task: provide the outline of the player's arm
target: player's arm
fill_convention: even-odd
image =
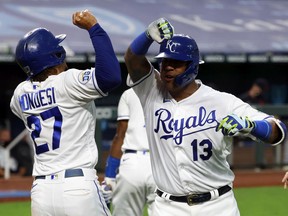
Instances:
[[[106,203],[108,204],[111,202],[114,188],[115,188],[116,182],[115,180],[117,175],[120,163],[120,159],[122,155],[122,150],[121,150],[127,129],[128,125],[128,120],[120,120],[117,122],[117,126],[116,133],[112,141],[112,145],[111,146],[109,155],[107,159],[105,170],[105,174],[104,181],[101,183],[103,191],[103,195]]]
[[[234,114],[230,114],[223,118],[218,124],[215,131],[221,131],[225,136],[229,136],[246,135],[263,142],[268,143],[275,145],[282,143],[285,138],[287,133],[287,129],[284,123],[277,119],[271,118],[260,120],[251,121],[248,117],[241,117]]]
[[[88,10],[83,11],[74,13],[72,17],[73,23],[75,25],[82,29],[86,29],[89,33],[95,52],[95,74],[98,86],[104,92],[110,92],[121,84],[121,73],[120,66],[114,51],[112,44],[108,35],[105,31],[100,25],[94,15]]]
[[[110,149],[110,153],[107,159],[107,161],[105,171],[105,178],[111,178],[115,179],[117,174],[120,163],[120,159],[122,155],[122,153],[121,148],[124,140],[128,125],[128,120],[119,120],[117,124],[116,134],[115,135],[112,141],[112,144]]]
[[[112,141],[112,144],[110,150],[110,156],[116,158],[120,159],[122,155],[122,151],[121,149],[125,136],[125,134],[127,130],[128,124],[128,120],[120,120],[117,122],[117,126],[116,133]]]
[[[169,21],[164,18],[160,18],[160,19],[153,21],[144,32],[137,37],[130,45],[125,53],[124,57],[128,72],[133,82],[137,81],[149,73],[150,69],[150,64],[148,60],[145,56],[149,48],[154,41],[161,43],[165,39],[169,39],[173,36],[174,30],[173,26],[169,22]]]
[[[282,183],[284,183],[284,189],[288,188],[287,187],[288,179],[288,173],[287,171],[282,180]]]

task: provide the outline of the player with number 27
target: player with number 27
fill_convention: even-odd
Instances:
[[[66,55],[65,49],[59,44],[66,38],[64,34],[55,36],[46,28],[40,27],[32,30],[19,40],[16,49],[16,61],[27,75],[28,79],[20,83],[15,90],[10,105],[12,110],[24,123],[31,136],[35,151],[33,173],[34,179],[31,191],[31,210],[32,216],[52,215],[65,216],[87,215],[92,216],[111,216],[110,211],[105,203],[95,168],[98,158],[97,146],[95,142],[96,108],[94,103],[95,99],[107,96],[109,92],[121,84],[121,76],[119,64],[114,52],[110,39],[105,30],[101,27],[96,18],[89,10],[75,12],[72,16],[72,21],[74,25],[87,31],[91,39],[96,54],[95,67],[84,70],[80,70],[73,68],[69,69],[65,61]]]

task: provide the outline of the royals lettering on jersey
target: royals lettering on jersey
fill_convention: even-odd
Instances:
[[[22,111],[32,110],[33,109],[54,104],[56,103],[54,86],[51,88],[43,89],[36,92],[26,93],[20,96],[19,101]]]
[[[176,120],[172,118],[172,115],[169,110],[162,108],[158,110],[155,111],[155,115],[157,119],[157,122],[156,127],[154,130],[157,134],[161,129],[164,134],[159,138],[167,140],[171,138],[173,138],[176,144],[179,145],[182,143],[183,137],[197,132],[210,129],[216,127],[214,123],[218,122],[216,120],[216,110],[213,110],[209,112],[202,106],[199,109],[198,115],[187,117],[188,118],[176,119]],[[185,135],[184,130],[186,129],[190,129],[192,128],[197,129],[192,131],[190,130]],[[204,125],[207,125],[207,127],[203,128]],[[177,133],[173,133],[174,130]],[[198,131],[197,128],[200,127]]]

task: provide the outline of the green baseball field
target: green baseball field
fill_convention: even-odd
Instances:
[[[234,189],[234,191],[238,204],[240,210],[241,216],[288,216],[288,207],[287,203],[288,197],[288,189],[284,190],[282,186],[274,186],[272,187],[260,187],[238,188]],[[14,202],[0,203],[0,216],[30,216],[30,201],[24,202]],[[146,212],[142,216],[147,216]]]

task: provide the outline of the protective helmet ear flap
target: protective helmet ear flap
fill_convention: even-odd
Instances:
[[[181,74],[175,77],[175,82],[177,86],[181,86],[182,87],[190,83],[195,79],[198,74],[198,70],[199,66],[192,63],[190,63],[185,71]]]
[[[36,75],[44,70],[44,69],[58,65],[63,63],[66,57],[66,53],[63,47],[59,45],[66,37],[66,35],[62,34],[55,37],[50,31],[44,28],[36,28],[27,33],[23,38],[19,40],[16,49],[16,61],[26,74],[30,78]]]

